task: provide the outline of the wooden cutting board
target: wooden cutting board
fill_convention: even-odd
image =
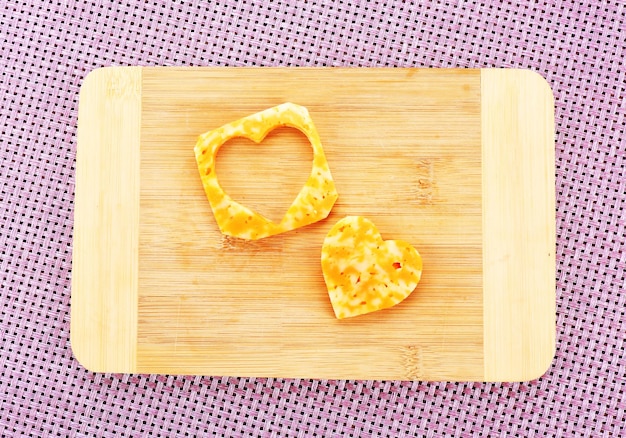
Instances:
[[[70,342],[77,359],[91,371],[279,377],[362,379],[517,381],[532,380],[547,371],[555,351],[555,192],[553,96],[548,85],[540,76],[527,70],[486,69],[314,68],[170,68],[112,67],[92,71],[82,85],[79,104]],[[225,237],[219,232],[198,176],[193,150],[198,134],[288,100],[307,107],[317,128],[340,196],[328,219],[288,233],[253,242]],[[321,244],[331,226],[346,215],[362,215],[376,223],[384,238],[408,240],[423,255],[423,279],[410,297],[394,308],[340,321],[334,317],[320,268]],[[258,145],[242,138],[229,141],[218,155],[217,172],[223,187],[235,200],[279,220],[310,174],[312,150],[303,134],[292,128],[279,128]]]

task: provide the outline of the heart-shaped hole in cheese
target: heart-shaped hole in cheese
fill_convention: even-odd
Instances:
[[[203,186],[217,223],[223,234],[250,240],[255,240],[292,230],[318,221],[327,217],[338,196],[325,156],[318,133],[306,108],[292,103],[285,103],[227,124],[199,136],[194,150]],[[216,170],[216,157],[219,150],[228,140],[238,137],[243,137],[258,143],[262,142],[269,132],[281,126],[296,128],[307,137],[313,150],[313,161],[311,171],[306,183],[299,192],[280,221],[275,222],[250,208],[233,200],[220,186]]]
[[[330,299],[335,315],[339,319],[360,315],[391,307],[406,299],[412,292],[420,280],[422,272],[422,259],[417,250],[408,243],[400,240],[392,240],[384,241],[375,225],[367,219],[359,216],[348,216],[335,224],[327,235],[323,243],[321,259],[323,275],[327,286]]]
[[[313,159],[313,152],[307,137],[297,129],[289,127],[278,127],[268,133],[261,143],[256,143],[243,137],[233,138],[224,143],[217,154],[216,171],[222,189],[234,200],[257,212],[275,223],[280,222],[284,216],[288,207],[306,183],[310,173]]]

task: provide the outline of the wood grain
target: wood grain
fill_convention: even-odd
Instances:
[[[555,209],[554,103],[551,89],[542,77],[528,70],[493,70],[482,70],[482,88],[483,198],[484,313],[485,381],[529,380],[540,377],[548,368],[555,354],[556,223]]]
[[[484,113],[480,70],[305,68],[145,68],[141,70],[141,113],[134,129],[117,136],[141,135],[124,172],[130,172],[130,193],[110,193],[95,183],[101,177],[85,172],[77,182],[77,209],[94,207],[78,200],[78,183],[83,184],[84,195],[119,196],[121,202],[137,202],[139,216],[129,215],[127,223],[93,220],[98,231],[109,237],[124,228],[136,244],[118,248],[131,267],[114,266],[114,277],[126,279],[117,295],[110,295],[103,278],[112,273],[101,266],[79,265],[83,278],[95,272],[103,286],[79,281],[72,286],[72,322],[73,338],[85,344],[93,337],[108,341],[108,349],[117,349],[116,338],[101,335],[105,330],[125,339],[134,336],[134,350],[124,350],[128,365],[134,372],[319,378],[441,380],[480,380],[500,376],[486,365],[485,354],[493,354],[495,342],[485,347],[485,330],[508,321],[499,318],[486,325],[483,289],[484,263],[483,245],[496,242],[485,238],[484,186],[501,183],[499,172],[484,176]],[[196,169],[193,147],[199,133],[288,100],[307,107],[318,129],[340,197],[327,220],[293,231],[251,243],[223,236],[217,228]],[[324,236],[335,222],[347,215],[363,215],[376,223],[384,238],[410,241],[420,252],[424,261],[424,275],[415,292],[397,307],[340,322],[334,318],[321,272],[320,253]],[[222,186],[237,200],[271,216],[280,217],[310,172],[312,151],[305,137],[293,129],[277,129],[260,145],[236,138],[221,148],[217,169]],[[83,92],[80,104],[110,121],[112,107],[103,107],[106,96]],[[80,361],[89,367],[115,354],[104,348],[93,350],[94,361]],[[84,156],[101,154],[84,135],[78,139]],[[509,189],[541,191],[544,179],[528,188],[521,183]],[[86,323],[95,317],[107,318],[107,326]],[[534,336],[551,322],[542,321],[527,336]],[[510,380],[523,376],[515,369]],[[89,246],[83,240],[83,259]],[[115,315],[106,312],[123,306]],[[528,351],[513,348],[515,355]],[[494,157],[488,165],[500,165]],[[118,75],[110,70],[101,76]],[[519,240],[503,241],[516,246]]]
[[[233,374],[238,375],[353,378],[407,378],[415,373],[406,369],[403,347],[416,344],[428,347],[451,369],[424,367],[420,378],[480,378],[482,374],[482,295],[480,131],[480,72],[455,70],[443,71],[380,69],[144,69],[142,130],[138,356],[138,368],[148,372]],[[217,229],[197,174],[192,150],[197,134],[287,100],[307,107],[319,131],[340,197],[328,220],[293,232],[252,243],[224,238]],[[323,237],[339,218],[355,214],[365,215],[377,224],[384,238],[406,239],[419,249],[425,260],[424,280],[411,298],[395,308],[345,322],[334,319],[321,272],[320,256]],[[286,129],[259,146],[243,140],[224,146],[217,170],[226,187],[244,201],[281,215],[310,172],[312,150],[305,137]],[[462,372],[450,361],[460,346],[473,346]]]
[[[141,67],[126,68],[107,68],[95,70],[88,75],[81,86],[78,121],[73,256],[71,309],[71,343],[73,351],[83,365],[93,371],[120,372],[133,372],[136,368],[137,327],[139,204],[139,173],[141,110]]]

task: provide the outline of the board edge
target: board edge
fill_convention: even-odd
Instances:
[[[137,335],[137,300],[139,208],[139,163],[142,67],[103,67],[90,71],[84,79],[79,94],[75,187],[74,232],[72,260],[70,342],[74,356],[82,366],[93,372],[134,372],[136,367]]]
[[[548,370],[555,354],[556,332],[556,256],[554,98],[550,86],[542,76],[532,70],[514,69],[481,69],[481,121],[483,176],[484,369],[484,381],[529,381],[539,378]],[[516,119],[510,114],[520,114]]]

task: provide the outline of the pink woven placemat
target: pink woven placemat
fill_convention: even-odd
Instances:
[[[541,2],[479,2],[474,0],[435,2],[240,2],[232,0],[208,5],[183,6],[164,1],[0,1],[0,277],[0,436],[337,436],[624,436],[626,403],[625,315],[626,291],[626,9],[622,0],[586,3],[572,0]],[[72,356],[69,341],[69,319],[76,123],[78,91],[83,77],[90,69],[107,65],[213,65],[497,67],[526,67],[541,73],[552,86],[556,100],[558,273],[557,294],[557,352],[551,367],[543,378],[521,384],[282,380],[171,376],[94,374],[83,369]]]

